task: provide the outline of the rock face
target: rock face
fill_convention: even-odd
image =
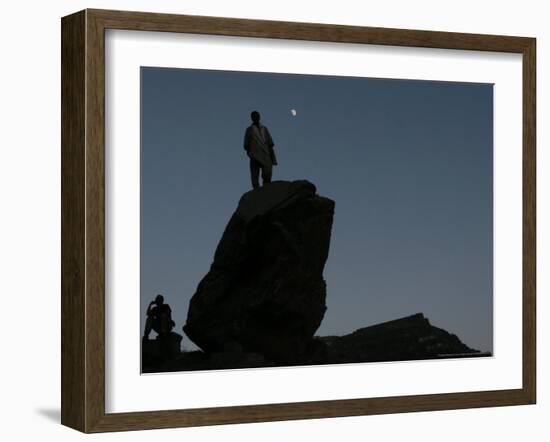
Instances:
[[[414,315],[390,321],[359,329],[347,335],[315,338],[327,344],[327,352],[320,363],[338,363],[371,362],[428,359],[480,355],[479,351],[470,348],[461,342],[457,336],[437,327],[432,326],[427,318],[419,313]]]
[[[169,334],[163,335],[159,335],[154,339],[142,339],[142,368],[144,372],[148,366],[155,365],[176,358],[181,352],[181,344],[182,336],[174,332],[170,332]]]
[[[323,318],[325,311],[326,286],[323,277],[323,269],[328,256],[334,209],[334,201],[317,195],[315,185],[306,181],[277,181],[244,194],[228,224],[216,250],[213,263],[209,272],[202,280],[190,302],[186,324],[182,329],[194,343],[207,353],[223,353],[229,349],[258,354],[275,363],[291,363],[299,359],[307,352],[313,337]]]

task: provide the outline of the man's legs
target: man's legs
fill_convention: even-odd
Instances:
[[[252,158],[250,160],[250,170],[252,186],[255,189],[259,187],[259,177],[260,165],[257,161]]]
[[[144,332],[143,339],[146,340],[148,339],[150,334],[152,330],[152,319],[149,315],[146,320]]]
[[[263,183],[264,185],[271,182],[272,174],[272,165],[270,164],[266,166],[262,166],[262,177]]]

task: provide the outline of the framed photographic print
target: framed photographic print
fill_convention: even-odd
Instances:
[[[535,308],[535,42],[534,38],[97,10],[87,10],[62,18],[62,423],[85,432],[97,432],[530,404],[536,399]]]

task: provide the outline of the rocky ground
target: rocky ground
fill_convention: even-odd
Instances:
[[[142,346],[142,370],[146,372],[222,369],[410,360],[457,357],[488,356],[464,345],[458,337],[432,325],[421,313],[391,321],[359,329],[345,336],[314,336],[326,312],[326,286],[322,271],[328,256],[335,204],[333,200],[317,195],[315,186],[307,181],[277,181],[244,194],[229,221],[216,250],[211,268],[201,281],[190,302],[187,319],[183,332],[202,350],[191,352],[178,352],[181,336],[175,333],[161,339],[145,341]]]

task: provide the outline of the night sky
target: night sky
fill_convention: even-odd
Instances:
[[[242,194],[251,188],[248,161],[242,142],[252,109],[259,111],[274,140],[279,165],[274,168],[274,180],[306,179],[316,184],[319,194],[335,200],[336,204],[329,257],[323,274],[327,283],[327,311],[317,335],[345,334],[369,325],[421,312],[435,325],[458,335],[468,346],[484,351],[493,350],[493,212],[493,84],[401,80],[155,68],[141,70],[141,322],[143,331],[146,306],[160,292],[172,308],[177,333],[182,333],[189,301],[202,277],[208,272],[216,246]],[[195,348],[184,335],[183,349]]]

